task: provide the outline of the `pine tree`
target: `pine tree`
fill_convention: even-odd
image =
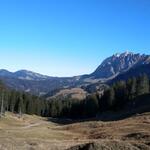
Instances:
[[[115,105],[115,93],[114,88],[110,88],[107,92],[107,99],[108,107],[111,108]]]
[[[29,96],[27,101],[26,108],[27,114],[28,114],[32,115],[33,113],[33,107],[34,107],[32,98],[33,97]]]
[[[16,101],[16,93],[13,89],[13,91],[11,91],[10,102],[9,106],[9,110],[12,112],[14,112],[14,109]]]
[[[56,103],[57,102],[53,101],[51,103],[51,116],[53,117],[57,117],[57,108]]]
[[[129,94],[129,99],[134,99],[136,96],[137,86],[137,82],[136,78],[132,78],[131,84],[131,88]]]
[[[138,79],[137,86],[137,95],[142,95],[148,93],[149,93],[149,80],[147,76],[148,75],[143,74],[145,75],[139,77]]]
[[[20,95],[19,98],[18,108],[18,112],[20,116],[21,117],[24,112],[24,107],[22,95]]]
[[[1,97],[1,105],[0,116],[1,118],[4,114],[4,92],[2,90]]]

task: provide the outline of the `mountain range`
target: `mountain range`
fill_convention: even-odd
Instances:
[[[80,88],[84,87],[84,89],[86,89],[85,87],[89,86],[94,84],[96,86],[99,84],[107,84],[107,83],[119,80],[125,80],[129,78],[129,77],[136,76],[140,75],[141,73],[145,73],[149,75],[150,77],[150,70],[149,72],[150,64],[150,57],[149,55],[141,54],[135,54],[131,52],[126,52],[119,54],[115,54],[110,57],[106,58],[97,68],[94,72],[88,75],[84,75],[72,77],[53,77],[39,74],[31,71],[25,70],[20,70],[16,72],[12,72],[2,69],[0,71],[0,79],[9,87],[13,89],[32,93],[33,94],[40,95],[44,95],[54,91],[59,91],[62,89]]]
[[[7,70],[3,69],[1,69],[0,72],[0,76],[3,77],[7,77],[19,79],[26,80],[32,80],[37,81],[44,80],[52,78],[50,77],[45,75],[41,75],[41,74],[26,70],[20,70],[15,72],[11,72]]]
[[[150,56],[148,55],[142,54],[144,55],[136,54],[135,54],[131,52],[124,52],[126,53],[118,54],[118,53],[104,60],[102,63],[90,76],[94,78],[106,79],[115,77],[115,76],[119,75],[119,74],[127,71],[131,68],[142,65],[147,64],[150,62]]]

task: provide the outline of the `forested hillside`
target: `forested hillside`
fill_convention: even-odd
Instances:
[[[54,100],[50,102],[50,106],[49,108],[51,116],[56,117],[60,117],[79,118],[83,118],[94,117],[104,112],[111,111],[117,112],[123,110],[125,110],[131,112],[137,108],[145,108],[141,111],[148,111],[150,108],[150,100],[149,102],[150,94],[150,84],[149,79],[147,75],[143,75],[136,78],[132,78],[125,82],[126,81],[119,81],[114,84],[105,90],[103,94],[99,95],[98,93],[94,93],[88,96],[87,97],[87,98],[82,101],[74,100],[65,100],[61,101],[57,100]]]
[[[83,100],[69,99],[62,99],[64,100],[54,99],[49,101],[44,99],[27,93],[15,91],[16,90],[11,90],[5,87],[3,83],[0,84],[0,101],[1,115],[4,115],[5,111],[9,111],[20,114],[21,116],[23,113],[30,114],[34,114],[43,116],[48,117],[58,117],[77,118],[75,119],[94,117],[103,112],[110,111],[114,111],[116,112],[124,109],[128,109],[131,110],[136,108],[137,107],[142,107],[143,105],[149,107],[150,105],[148,99],[150,96],[150,83],[149,79],[147,75],[143,75],[136,78],[132,78],[127,80],[126,82],[124,81],[119,81],[107,88],[101,96],[99,93],[93,93],[88,96]],[[139,97],[140,95],[140,99],[139,101]],[[140,102],[142,101],[143,103]]]
[[[34,96],[30,94],[22,92],[14,91],[16,90],[11,90],[5,87],[5,86],[1,81],[0,86],[0,100],[1,116],[5,114],[5,111],[11,111],[9,112],[19,113],[21,116],[24,113],[29,114],[44,115],[45,107],[46,103],[43,99],[36,96]]]

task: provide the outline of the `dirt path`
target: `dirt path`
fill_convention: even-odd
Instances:
[[[20,127],[23,129],[27,129],[40,126],[45,124],[45,122],[37,122],[39,123],[35,123],[27,125],[28,126]]]

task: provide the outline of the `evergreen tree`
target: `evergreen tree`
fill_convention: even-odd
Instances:
[[[50,105],[51,111],[51,116],[53,117],[57,117],[57,109],[56,102],[54,101],[52,101]]]
[[[1,101],[0,112],[0,116],[1,118],[4,114],[4,110],[5,112],[4,107],[4,91],[1,91]]]
[[[110,90],[109,88],[106,94],[108,95],[106,95],[107,99],[106,98],[107,102],[109,108],[113,108],[113,107],[115,104],[115,93],[114,88],[110,88]]]
[[[143,74],[145,75],[139,77],[138,79],[137,86],[137,95],[142,95],[148,93],[149,93],[149,80],[147,76],[148,75]]]
[[[137,82],[136,78],[132,78],[131,85],[130,84],[131,88],[129,94],[129,99],[134,99],[136,96],[137,87],[136,89],[137,86]]]
[[[124,81],[120,81],[116,83],[114,87],[113,85],[113,87],[115,91],[115,101],[114,106],[115,104],[114,108],[115,106],[117,110],[119,108],[120,109],[124,104],[127,100],[127,96],[128,92],[127,93],[126,83]]]
[[[21,94],[18,99],[19,99],[18,104],[18,112],[20,116],[21,117],[24,112],[24,109],[23,98]]]
[[[96,116],[97,113],[99,108],[99,105],[97,97],[95,94],[91,94],[93,95],[88,96],[86,100],[85,101],[85,110],[84,110],[87,116],[88,117],[92,117]]]
[[[15,112],[14,111],[16,100],[16,92],[13,90],[11,93],[10,100],[9,109],[11,112]]]

